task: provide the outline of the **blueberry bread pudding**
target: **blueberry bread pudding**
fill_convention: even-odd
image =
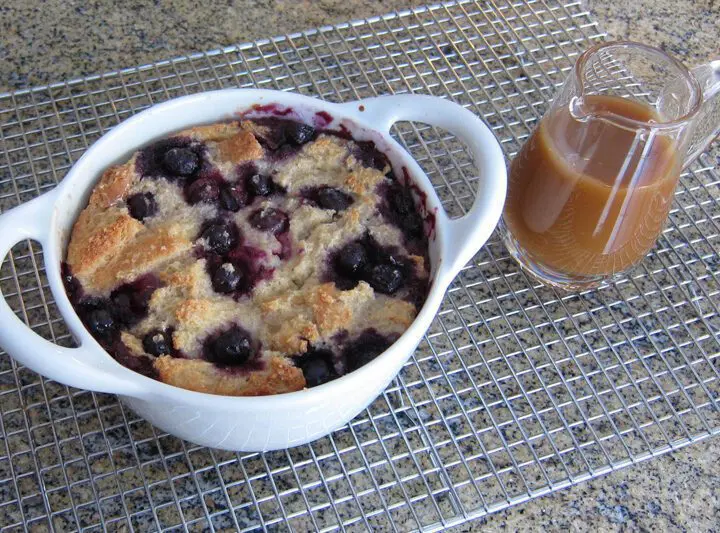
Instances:
[[[270,395],[316,386],[355,370],[380,354],[412,323],[427,294],[429,266],[425,220],[417,208],[409,176],[395,177],[385,155],[370,141],[355,141],[345,132],[325,131],[285,118],[267,117],[194,127],[158,141],[135,152],[126,163],[106,169],[76,221],[69,242],[63,276],[73,306],[92,335],[118,362],[137,372],[181,388],[223,395]]]

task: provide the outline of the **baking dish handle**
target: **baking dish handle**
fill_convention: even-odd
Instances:
[[[66,385],[90,390],[137,396],[141,395],[140,387],[117,376],[109,369],[104,369],[102,361],[98,362],[97,357],[81,346],[77,348],[68,348],[59,346],[45,339],[36,333],[17,317],[6,301],[0,289],[0,344],[13,358],[34,371]],[[30,239],[40,242],[42,246],[46,246],[55,197],[55,191],[51,191],[0,215],[0,264],[14,245],[23,240]]]
[[[457,219],[450,219],[444,211],[437,214],[449,228],[442,250],[440,263],[436,279],[437,283],[447,286],[462,268],[469,262],[490,236],[499,221],[505,200],[507,181],[506,165],[500,145],[488,126],[473,113],[456,103],[434,96],[408,94],[383,96],[352,103],[358,117],[372,125],[376,129],[387,132],[396,121],[407,121],[420,122],[445,129],[465,143],[473,157],[479,175],[474,203],[467,214]]]

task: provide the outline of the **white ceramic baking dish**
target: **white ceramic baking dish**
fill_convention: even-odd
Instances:
[[[339,105],[296,94],[276,91],[228,89],[183,97],[156,105],[130,118],[107,133],[84,154],[55,189],[0,216],[0,260],[15,243],[28,238],[42,243],[47,279],[60,312],[77,342],[78,348],[62,348],[40,337],[20,321],[0,296],[0,345],[19,362],[50,379],[75,387],[117,394],[126,405],[161,429],[194,443],[231,450],[258,451],[286,448],[312,441],[347,423],[381,393],[412,354],[436,314],[447,286],[490,236],[500,216],[506,193],[506,168],[501,148],[486,124],[458,104],[434,97],[415,95],[384,96]],[[424,208],[435,215],[435,227],[429,239],[432,281],[427,300],[412,325],[389,349],[365,366],[334,381],[303,391],[264,397],[226,397],[185,390],[150,379],[122,366],[106,353],[84,327],[70,303],[63,287],[60,268],[73,222],[87,203],[90,191],[104,169],[122,161],[144,144],[190,126],[226,119],[260,105],[290,108],[304,120],[331,119],[328,128],[346,127],[356,139],[372,139],[388,156],[397,175],[406,167],[414,183],[427,195]],[[388,134],[391,125],[400,120],[427,123],[450,131],[467,144],[474,158],[479,175],[476,199],[470,211],[462,218],[449,220],[426,174],[408,153]]]

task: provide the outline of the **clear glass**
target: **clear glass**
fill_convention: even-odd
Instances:
[[[522,267],[544,283],[570,290],[590,288],[638,263],[653,245],[665,225],[681,170],[711,141],[720,128],[719,110],[720,61],[696,69],[699,80],[681,64],[660,50],[639,43],[615,42],[598,45],[581,55],[574,69],[536,129],[510,165],[507,199],[500,227],[506,246]]]

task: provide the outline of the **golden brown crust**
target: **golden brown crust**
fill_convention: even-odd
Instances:
[[[142,223],[128,216],[124,211],[114,207],[103,212],[90,205],[80,215],[74,226],[68,248],[67,261],[73,272],[83,283],[87,283],[90,275],[108,262],[143,229]]]
[[[351,171],[346,180],[346,184],[350,190],[359,195],[366,195],[374,191],[375,187],[385,179],[385,173],[381,172],[377,170],[360,166],[353,156],[349,156],[347,160],[347,166]]]
[[[90,287],[100,291],[108,290],[121,283],[134,279],[187,250],[192,246],[191,242],[176,235],[169,226],[157,228],[153,231],[146,231],[139,235],[134,235],[136,239],[124,241],[125,246],[119,246],[113,250],[114,257],[105,264],[102,269],[97,269],[88,281]]]
[[[263,149],[251,132],[243,130],[237,134],[222,141],[217,144],[218,153],[222,160],[236,164],[242,162],[263,158]]]
[[[354,289],[343,291],[338,290],[334,283],[325,283],[317,285],[309,285],[302,290],[287,293],[261,303],[261,309],[266,328],[265,337],[272,349],[289,353],[301,353],[306,351],[308,344],[312,344],[321,338],[327,338],[344,329],[350,329],[355,321],[361,318],[363,309],[373,298],[374,293],[367,283],[361,281]]]
[[[255,396],[291,392],[301,390],[305,387],[305,380],[301,370],[293,365],[287,358],[279,356],[271,356],[266,359],[266,368],[243,375],[229,370],[223,370],[206,361],[179,359],[168,356],[162,356],[156,360],[154,366],[163,382],[172,385],[199,392],[232,396]]]
[[[135,176],[134,168],[135,166],[135,156],[129,162],[123,165],[115,166],[111,167],[104,172],[99,182],[94,189],[89,201],[89,205],[100,209],[107,208],[124,198],[127,191],[131,185]]]
[[[217,141],[222,140],[237,134],[240,130],[239,122],[228,122],[226,123],[219,123],[207,125],[196,126],[182,131],[177,134],[177,136],[186,137],[202,141]]]
[[[327,283],[317,287],[317,289],[311,293],[309,303],[321,334],[326,335],[330,335],[350,322],[352,316],[350,307],[340,299],[340,291],[331,283]]]
[[[383,325],[378,329],[392,332],[401,332],[408,328],[415,318],[416,312],[415,306],[403,300],[387,298],[377,299],[371,306],[370,304],[366,318],[369,323]]]

